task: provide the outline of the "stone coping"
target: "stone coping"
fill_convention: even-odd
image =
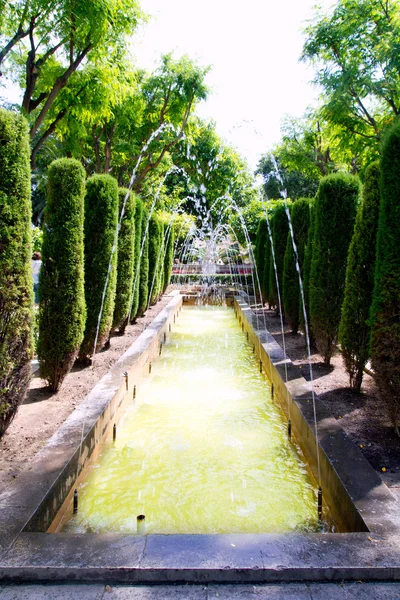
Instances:
[[[346,445],[346,453],[351,452],[349,462],[356,461],[346,481],[365,532],[333,534],[149,535],[44,533],[45,525],[61,500],[54,492],[51,506],[44,511],[39,510],[61,477],[68,481],[69,488],[74,489],[76,471],[82,471],[115,420],[125,401],[131,401],[132,387],[150,359],[158,353],[160,338],[179,314],[182,298],[176,295],[149,327],[90,393],[91,407],[80,405],[33,461],[32,468],[22,474],[0,497],[0,582],[75,581],[87,582],[104,581],[119,583],[248,583],[306,581],[379,580],[400,581],[400,536],[396,517],[397,503],[369,465],[362,464],[357,449]],[[282,385],[277,378],[285,364],[289,369],[288,387],[295,407],[304,413],[303,420],[308,428],[307,437],[312,440],[308,384],[287,360],[270,334],[260,327],[256,315],[238,296],[235,300],[235,308],[255,344],[258,340],[261,363],[273,376],[279,397]],[[322,413],[319,406],[318,418],[322,451],[328,459],[336,442],[351,444],[338,424]],[[81,434],[84,419],[85,460],[81,463],[76,455],[77,432]],[[342,454],[333,467],[340,481],[347,477],[341,466]],[[355,486],[357,470],[363,473],[363,484],[357,493]],[[128,389],[125,389],[124,369],[128,371]],[[65,476],[65,471],[72,462],[73,470]]]

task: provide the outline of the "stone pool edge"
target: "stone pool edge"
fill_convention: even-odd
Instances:
[[[381,580],[400,581],[400,534],[395,514],[397,502],[381,481],[369,486],[368,496],[354,499],[369,531],[358,533],[332,534],[315,534],[155,535],[141,536],[117,534],[49,534],[38,531],[38,526],[26,516],[48,491],[49,483],[54,480],[56,466],[60,470],[61,456],[69,445],[63,435],[65,444],[57,445],[59,430],[49,441],[53,464],[41,473],[28,471],[0,496],[0,580],[13,582],[74,581],[90,582],[107,581],[126,583],[210,583],[241,582],[252,583],[302,581]],[[235,308],[243,324],[243,330],[249,332],[249,341],[257,344],[263,367],[274,384],[277,398],[288,393],[281,377],[285,367],[283,353],[270,334],[257,329],[257,317],[241,297],[235,297]],[[176,296],[145,331],[146,348],[152,348],[154,355],[158,355],[159,337],[178,315],[183,297]],[[308,383],[287,362],[291,374],[288,383],[294,404],[304,411],[305,421],[310,420]],[[320,412],[323,451],[328,457],[331,450],[331,437],[345,433]],[[107,436],[114,420],[113,408],[108,402],[106,410],[99,399],[96,412],[110,410]],[[139,338],[127,352],[143,371],[149,360],[140,361],[140,356],[132,349]],[[129,372],[127,396],[129,401],[134,383]],[[124,402],[117,393],[114,408],[122,410]],[[123,376],[118,389],[123,396],[125,381]],[[85,430],[89,434],[96,425],[87,423]],[[307,434],[312,443],[312,427],[307,423],[310,430]],[[114,375],[121,378],[122,364]],[[111,385],[107,378],[103,392]],[[85,419],[95,418],[90,411]],[[355,455],[357,467],[363,467]],[[339,464],[332,468],[340,471]]]

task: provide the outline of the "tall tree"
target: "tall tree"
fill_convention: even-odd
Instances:
[[[311,324],[317,347],[323,357],[325,365],[329,365],[336,346],[344,292],[346,271],[347,255],[353,232],[357,206],[360,192],[360,183],[357,177],[346,174],[334,174],[322,179],[320,183],[315,203],[315,218],[310,280],[310,308]]]
[[[302,58],[316,67],[315,82],[323,89],[323,114],[329,123],[340,126],[346,135],[363,139],[366,144],[377,154],[382,133],[388,123],[400,114],[400,63],[398,58],[400,31],[400,6],[397,0],[339,0],[333,10],[327,15],[319,12],[305,31],[307,37],[303,50]]]
[[[25,395],[28,388],[31,374],[30,361],[32,357],[32,325],[33,287],[31,262],[32,252],[30,219],[31,215],[29,153],[29,142],[26,120],[19,115],[0,109],[0,292],[0,437],[8,427]]]
[[[370,333],[369,316],[374,285],[377,228],[378,224],[380,199],[380,189],[379,185],[380,173],[379,163],[374,163],[367,168],[363,189],[362,201],[358,209],[354,233],[349,249],[346,274],[346,282],[339,334],[339,339],[346,369],[350,378],[350,386],[359,392],[361,388],[364,368],[369,357],[369,349]]]
[[[381,398],[388,408],[396,433],[400,436],[400,277],[400,181],[399,177],[400,167],[400,126],[398,122],[391,130],[384,141],[381,164],[381,199],[377,239],[377,247],[375,277],[375,282],[371,312],[372,329],[371,340],[371,358]]]

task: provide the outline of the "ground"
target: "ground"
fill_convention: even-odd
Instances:
[[[60,391],[56,394],[50,394],[45,386],[45,382],[37,377],[33,377],[28,395],[12,424],[0,442],[0,491],[7,487],[46,442],[101,377],[140,334],[144,328],[171,299],[165,296],[158,304],[150,309],[144,318],[139,319],[137,324],[129,326],[124,337],[113,336],[110,349],[96,355],[94,366],[82,369],[76,368],[67,376]],[[341,355],[334,356],[331,367],[325,367],[320,356],[313,348],[312,357],[314,387],[320,402],[328,406],[332,416],[336,417],[352,440],[358,445],[366,458],[395,493],[400,493],[400,440],[394,433],[384,407],[378,398],[377,390],[372,376],[365,375],[361,395],[350,390]],[[286,326],[285,337],[287,355],[302,369],[305,378],[309,379],[308,362],[303,335],[291,335]],[[281,346],[282,342],[280,320],[273,311],[266,311],[267,327]]]

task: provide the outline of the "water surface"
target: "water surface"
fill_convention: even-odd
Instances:
[[[315,490],[309,478],[306,467],[293,444],[287,440],[286,427],[278,410],[271,400],[269,384],[259,370],[257,361],[231,309],[222,307],[185,307],[180,314],[160,358],[153,362],[151,375],[145,377],[138,387],[137,397],[119,425],[116,442],[107,444],[79,490],[79,513],[63,525],[63,531],[84,532],[136,532],[136,515],[146,514],[146,533],[246,533],[308,531],[317,529]]]

